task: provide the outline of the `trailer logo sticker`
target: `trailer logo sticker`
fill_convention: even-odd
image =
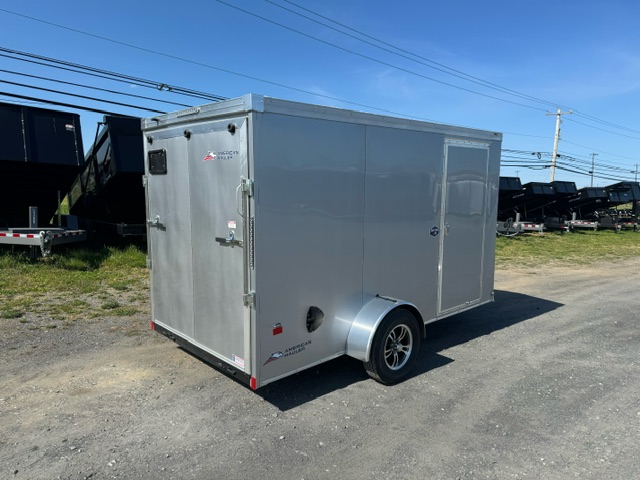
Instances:
[[[281,352],[279,351],[271,354],[271,355],[263,365],[263,366],[266,365],[283,357],[285,355]]]
[[[432,237],[434,237],[438,236],[440,231],[438,227],[437,226],[433,226],[430,230],[430,232],[429,232]]]
[[[301,343],[287,348],[284,352],[280,351],[272,353],[271,355],[263,365],[263,366],[268,364],[281,358],[292,356],[305,351],[307,346],[311,344],[311,340],[308,340]]]
[[[239,155],[239,151],[235,150],[227,150],[223,151],[208,151],[204,157],[203,162],[215,160],[232,160],[235,156]]]

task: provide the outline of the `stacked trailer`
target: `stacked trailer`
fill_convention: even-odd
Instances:
[[[566,214],[563,208],[563,201],[577,193],[575,183],[571,182],[557,181],[549,183],[533,182],[522,186],[519,177],[500,177],[500,185],[498,215],[498,235],[515,235],[526,231],[542,233],[546,230],[559,230],[563,232],[569,229],[567,221]]]
[[[521,197],[518,197],[518,203],[515,207],[516,215],[516,220],[515,225],[522,229],[522,231],[543,233],[546,227],[544,220],[544,210],[546,205],[552,202],[555,198],[555,189],[551,183],[531,182],[523,185],[523,193]]]
[[[416,361],[426,324],[493,301],[495,238],[501,134],[286,101],[255,95],[247,96],[144,120],[149,253],[151,273],[152,327],[231,376],[257,388],[343,354],[362,360],[369,375],[385,384],[405,379]]]
[[[144,190],[142,179],[144,172],[143,140],[139,118],[129,117],[106,116],[98,126],[95,142],[86,154],[86,168],[76,179],[69,194],[70,212],[81,218],[91,230],[105,234],[134,235],[144,235],[146,231],[145,222],[146,218]]]
[[[609,197],[611,207],[627,204],[631,204],[632,208],[631,212],[623,212],[615,210],[610,210],[605,213],[615,220],[620,229],[624,228],[631,229],[638,232],[638,207],[640,204],[640,184],[637,182],[621,182],[605,187]]]
[[[523,232],[522,226],[519,222],[519,215],[516,208],[524,194],[524,190],[519,177],[500,177],[499,182],[497,229],[498,235],[507,236],[514,236]]]
[[[0,208],[0,243],[37,246],[41,244],[50,245],[64,241],[77,241],[85,239],[85,232],[76,228],[71,231],[62,229],[59,221],[54,231],[50,223],[60,204],[61,196],[68,191],[74,179],[83,168],[82,143],[79,116],[75,114],[39,108],[0,103],[0,127],[2,134],[0,145],[0,187],[3,197]],[[49,248],[42,248],[43,255]]]
[[[564,199],[569,198],[577,194],[577,188],[574,182],[562,181],[554,181],[550,183],[554,187],[555,197],[551,201],[544,205],[544,225],[546,229],[558,230],[562,233],[570,230],[570,224],[567,217],[567,213],[562,207]]]

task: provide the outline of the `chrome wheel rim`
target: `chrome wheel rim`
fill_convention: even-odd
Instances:
[[[413,339],[411,330],[407,325],[401,324],[394,327],[390,332],[385,342],[384,355],[384,359],[387,367],[391,370],[399,370],[407,363],[411,354],[413,345]]]

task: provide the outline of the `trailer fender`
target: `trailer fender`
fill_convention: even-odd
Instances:
[[[363,306],[354,318],[348,334],[346,354],[361,361],[365,362],[369,361],[370,351],[374,336],[379,325],[388,313],[396,309],[404,307],[416,314],[416,318],[420,318],[418,310],[413,304],[397,299],[376,295]],[[422,321],[420,327],[423,331]]]

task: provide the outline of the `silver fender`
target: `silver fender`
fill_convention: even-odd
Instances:
[[[364,362],[369,361],[370,351],[374,336],[378,326],[389,312],[404,305],[408,306],[417,311],[417,309],[413,304],[396,299],[376,296],[366,303],[360,310],[353,321],[347,339],[347,345],[346,354]]]

